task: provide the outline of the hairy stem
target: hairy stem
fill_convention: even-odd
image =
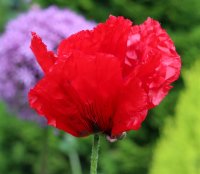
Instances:
[[[94,136],[92,148],[91,161],[90,174],[97,174],[97,170],[98,158],[98,154],[100,143],[100,136],[97,134],[94,135]]]

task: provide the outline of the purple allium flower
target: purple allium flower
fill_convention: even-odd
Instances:
[[[16,112],[20,116],[25,119],[38,121],[36,122],[40,123],[44,123],[43,117],[36,116],[36,113],[30,109],[27,103],[27,96],[28,92],[34,85],[43,75],[41,70],[36,62],[34,57],[29,47],[31,35],[31,31],[37,32],[44,40],[47,45],[49,50],[55,49],[60,41],[65,38],[72,34],[84,29],[90,29],[94,27],[96,23],[87,21],[85,18],[69,10],[65,9],[61,10],[54,6],[44,9],[35,8],[31,10],[27,13],[21,14],[18,18],[11,21],[7,24],[5,31],[0,37],[0,99],[5,100],[9,107],[9,110]]]

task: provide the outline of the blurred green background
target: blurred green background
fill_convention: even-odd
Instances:
[[[149,16],[159,21],[171,36],[182,59],[182,73],[180,79],[175,83],[173,88],[170,93],[158,107],[150,111],[149,115],[140,130],[129,132],[127,138],[116,143],[110,144],[103,137],[101,143],[99,170],[99,174],[169,174],[173,173],[180,174],[200,174],[200,68],[200,29],[200,1],[198,0],[125,0],[32,0],[0,0],[0,32],[3,32],[6,22],[15,17],[20,13],[29,9],[32,5],[36,3],[45,8],[53,4],[63,8],[69,8],[81,14],[87,18],[99,22],[105,21],[109,14],[118,15],[122,15],[132,20],[138,24],[142,22]],[[5,105],[1,101],[0,108],[0,174],[85,174],[89,173],[89,167],[92,137],[76,139],[52,128],[41,128],[35,123],[23,121],[12,115],[7,111]]]

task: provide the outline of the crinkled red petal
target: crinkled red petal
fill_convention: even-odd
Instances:
[[[126,52],[127,44],[127,39],[131,28],[132,22],[129,20],[125,19],[121,17],[110,16],[108,20],[104,23],[101,23],[96,27],[92,30],[88,30],[79,32],[80,33],[75,34],[68,38],[62,41],[58,48],[58,56],[65,55],[67,55],[70,51],[74,50],[78,50],[88,54],[91,54],[99,52],[102,53],[111,54],[115,56],[123,62],[124,62]]]
[[[119,100],[117,111],[113,119],[113,121],[112,136],[116,136],[125,131],[134,130],[136,130],[140,128],[142,122],[145,118],[147,114],[147,105],[148,107],[147,99],[148,97],[146,91],[142,88],[141,83],[141,81],[133,77],[134,78],[129,78],[125,83],[120,95]]]
[[[35,56],[36,57],[39,64],[44,72],[47,73],[51,67],[52,67],[56,60],[56,57],[52,51],[48,51],[46,46],[42,41],[40,37],[39,36],[38,37],[36,33],[32,32],[32,35],[31,46],[30,46]]]
[[[127,54],[125,63],[124,74],[125,77],[129,75],[130,73],[134,73],[137,78],[141,79],[143,86],[146,90],[148,94],[149,98],[149,108],[153,107],[159,104],[166,95],[171,87],[170,84],[175,81],[179,77],[181,64],[180,58],[175,49],[174,45],[172,41],[168,35],[165,30],[163,30],[158,22],[150,18],[148,18],[144,23],[138,26],[133,26],[129,36]]]

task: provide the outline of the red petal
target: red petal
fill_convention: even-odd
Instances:
[[[111,122],[110,122],[114,109],[116,101],[122,81],[120,62],[114,57],[110,55],[98,54],[93,56],[84,54],[79,52],[74,52],[69,58],[63,59],[60,58],[49,73],[43,78],[29,94],[30,105],[38,112],[46,117],[49,121],[51,123],[58,128],[63,130],[75,136],[85,136],[93,132],[96,125],[99,130],[97,131],[107,131],[108,128],[111,129]]]
[[[117,111],[115,117],[114,115],[112,134],[114,136],[118,135],[125,131],[134,130],[135,130],[139,129],[142,122],[145,118],[147,114],[147,95],[145,91],[141,86],[141,82],[137,79],[133,77],[128,80],[127,81],[124,85],[124,87],[122,91],[121,96],[119,99],[119,103]]]
[[[72,85],[77,92],[81,99],[84,103],[85,110],[84,110],[86,118],[97,125],[101,131],[106,131],[111,128],[111,120],[115,110],[118,94],[122,84],[122,79],[120,62],[113,56],[104,54],[88,55],[78,52],[74,52],[71,58],[66,62],[65,66],[66,72],[65,76],[68,76]]]
[[[32,32],[32,37],[31,46],[30,46],[35,56],[36,57],[39,64],[45,73],[47,73],[51,67],[55,62],[56,61],[56,57],[52,51],[48,51],[46,46],[42,41],[40,37],[39,36],[38,37],[36,33]]]
[[[58,49],[58,55],[61,56],[66,55],[72,50],[77,50],[82,51],[88,54],[92,54],[96,52],[111,54],[117,57],[123,62],[125,57],[127,45],[127,40],[131,27],[132,22],[122,17],[118,17],[110,16],[108,20],[104,23],[99,24],[94,30],[88,31],[82,31],[76,34],[75,34],[61,42],[61,43]]]
[[[124,75],[126,76],[134,72],[137,77],[141,79],[144,87],[148,93],[149,99],[149,107],[153,107],[159,104],[166,95],[171,87],[170,88],[170,84],[178,78],[180,73],[181,61],[179,56],[175,50],[174,44],[166,32],[163,30],[158,22],[150,18],[148,18],[144,23],[138,26],[133,26],[129,36],[128,43],[127,55],[126,60],[126,65],[124,69]]]
[[[29,100],[30,106],[36,110],[39,114],[44,116],[48,119],[48,124],[58,128],[78,137],[88,135],[92,133],[91,126],[84,122],[84,121],[81,117],[79,110],[79,106],[81,102],[79,98],[74,91],[75,91],[71,85],[65,85],[65,89],[63,86],[62,83],[62,74],[64,65],[60,65],[55,67],[54,68],[51,73],[49,73],[40,81],[37,84],[29,93]],[[66,81],[67,83],[67,78]]]

